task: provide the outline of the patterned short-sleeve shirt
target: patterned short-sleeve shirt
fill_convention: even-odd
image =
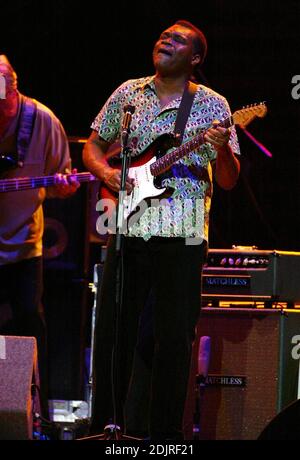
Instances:
[[[156,203],[147,207],[138,221],[129,227],[127,236],[135,236],[142,237],[146,240],[153,236],[196,238],[208,240],[208,234],[209,214],[213,187],[211,162],[216,159],[217,153],[210,143],[205,143],[178,161],[172,168],[172,174],[163,181],[162,186],[172,188],[174,192],[170,198],[162,203]],[[92,124],[91,128],[97,131],[100,137],[111,143],[119,140],[125,104],[130,104],[136,108],[132,118],[129,141],[133,157],[141,154],[158,138],[164,134],[174,133],[177,114],[181,100],[181,96],[162,108],[155,89],[154,76],[126,81],[112,94]],[[222,121],[231,116],[229,105],[225,98],[212,90],[199,84],[184,133],[183,144],[197,135],[201,130],[209,128],[214,120]],[[239,155],[240,151],[235,128],[233,126],[229,143],[234,153]]]

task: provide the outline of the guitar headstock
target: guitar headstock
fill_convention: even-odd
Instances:
[[[267,108],[265,102],[260,102],[262,103],[254,104],[250,105],[242,108],[242,109],[236,111],[232,116],[234,124],[238,124],[241,128],[245,128],[253,119],[257,117],[261,118],[265,116],[267,112]]]

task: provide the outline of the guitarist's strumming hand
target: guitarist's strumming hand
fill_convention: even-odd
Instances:
[[[103,180],[107,186],[108,187],[112,190],[116,192],[120,192],[121,182],[121,171],[117,169],[110,168],[106,168],[103,174]],[[126,190],[129,195],[132,191],[134,186],[134,179],[127,177],[126,184]]]
[[[205,141],[211,143],[215,149],[219,152],[226,150],[230,138],[231,130],[220,127],[218,121],[214,121],[213,123],[213,127],[208,129],[205,134],[204,137]]]

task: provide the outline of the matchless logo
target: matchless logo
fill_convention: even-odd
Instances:
[[[217,286],[226,287],[250,287],[250,278],[239,277],[217,276],[205,276],[203,277],[204,283],[207,287],[219,287]]]
[[[219,386],[224,387],[222,386],[231,387],[246,387],[247,381],[247,380],[246,376],[232,376],[212,375],[208,375],[205,382],[207,386]]]

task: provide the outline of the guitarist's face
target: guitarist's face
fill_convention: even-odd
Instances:
[[[193,31],[180,25],[176,24],[163,32],[154,47],[153,54],[153,60],[156,71],[162,76],[173,76],[190,75],[192,72],[195,59],[200,59],[200,55],[195,55],[194,51],[193,38],[194,38]]]

